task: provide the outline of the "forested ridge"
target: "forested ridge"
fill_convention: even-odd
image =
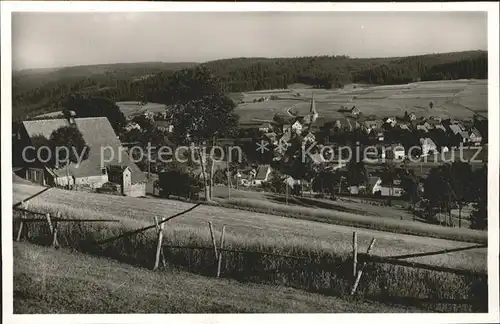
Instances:
[[[345,56],[318,56],[287,58],[237,58],[212,61],[200,64],[207,66],[215,75],[221,79],[227,92],[237,92],[268,89],[285,88],[290,84],[301,83],[320,88],[338,88],[350,83],[361,83],[382,85],[399,84],[417,81],[438,80],[449,80],[466,78],[487,79],[487,51],[467,51],[450,53],[391,58],[374,58],[358,59]],[[77,94],[94,97],[102,97],[117,101],[140,100],[168,103],[170,95],[168,91],[173,73],[178,70],[194,67],[197,63],[167,63],[154,62],[150,63],[109,64],[22,71],[13,72],[13,118],[17,120],[32,117],[44,113],[61,110],[61,105],[69,96]]]

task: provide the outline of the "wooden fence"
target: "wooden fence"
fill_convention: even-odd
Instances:
[[[47,222],[48,227],[51,235],[52,235],[52,247],[58,248],[60,245],[58,241],[57,235],[58,231],[58,223],[65,222],[75,223],[88,222],[119,222],[118,220],[102,219],[69,219],[61,218],[60,215],[54,216],[49,213],[43,213],[30,210],[23,208],[13,208],[24,215],[19,218],[20,223],[18,231],[16,238],[16,241],[20,241],[24,235],[21,234],[25,233],[26,238],[29,232],[28,224],[33,223]],[[31,218],[27,217],[28,215],[39,216],[38,218]]]
[[[97,245],[105,244],[117,240],[136,235],[151,229],[155,229],[157,237],[155,244],[156,248],[153,270],[157,270],[161,264],[165,267],[167,263],[164,252],[164,248],[209,250],[213,250],[214,254],[214,275],[219,278],[222,272],[222,260],[225,253],[257,254],[285,258],[298,259],[313,262],[308,258],[291,255],[273,253],[269,252],[229,249],[224,247],[224,241],[226,230],[226,225],[223,225],[218,242],[215,236],[213,223],[207,222],[211,237],[212,246],[185,246],[167,245],[163,244],[164,231],[166,223],[170,220],[185,214],[200,206],[202,204],[197,204],[186,210],[169,217],[158,219],[158,217],[154,217],[154,224],[134,230],[123,233],[117,236],[94,242]],[[486,276],[486,274],[470,270],[452,268],[421,263],[407,260],[412,258],[443,254],[480,248],[486,248],[488,245],[478,245],[421,253],[410,254],[387,257],[373,255],[372,252],[375,248],[376,238],[372,239],[365,253],[359,252],[358,236],[356,232],[353,232],[352,248],[352,272],[353,280],[350,294],[354,296],[364,271],[366,271],[366,265],[370,263],[381,263],[427,270],[470,276]],[[21,212],[42,217],[36,218],[21,217],[19,231],[18,229],[17,242],[21,239],[23,228],[26,225],[33,222],[47,222],[51,234],[53,235],[52,246],[58,248],[59,244],[57,240],[57,224],[60,222],[117,222],[117,220],[95,219],[65,219],[60,217],[60,215],[54,216],[38,212],[31,211],[23,208],[15,207],[14,209]]]

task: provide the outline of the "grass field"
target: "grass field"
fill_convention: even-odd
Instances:
[[[134,116],[139,115],[143,113],[147,110],[153,113],[164,112],[166,107],[165,105],[156,103],[148,103],[141,106],[139,102],[133,101],[125,101],[121,102],[116,102],[116,103],[126,118],[130,118]],[[36,116],[36,118],[45,118],[62,117],[62,111],[57,111],[55,112],[47,113]]]
[[[350,258],[352,227],[338,226],[315,222],[210,206],[202,206],[193,211],[167,223],[164,240],[167,245],[184,246],[210,246],[212,242],[206,221],[212,221],[216,229],[215,237],[219,237],[222,224],[226,225],[225,247],[252,252],[270,252],[274,255],[266,255],[251,253],[225,253],[222,265],[222,276],[248,282],[284,285],[333,296],[343,296],[348,292],[352,283],[352,271]],[[153,224],[151,216],[169,216],[193,205],[181,202],[150,198],[133,198],[92,194],[51,189],[30,201],[29,208],[43,212],[59,213],[66,218],[106,218],[119,219],[120,223],[59,224],[58,237],[62,245],[76,250],[109,257],[128,263],[151,267],[154,260],[155,242],[155,232],[150,231],[103,245],[95,245],[95,241],[112,237],[134,229]],[[465,276],[383,264],[373,264],[368,266],[358,289],[358,296],[388,302],[409,303],[433,311],[478,311],[476,300],[484,301],[486,295],[485,276],[471,275]],[[364,250],[373,237],[377,239],[374,254],[390,256],[468,246],[464,243],[362,229],[357,229],[360,251]],[[214,255],[212,250],[165,248],[168,264],[174,264],[191,272],[213,276]],[[418,257],[413,260],[425,263],[443,265],[486,273],[486,249],[465,251],[437,256]],[[30,224],[29,241],[45,244],[50,241],[46,224]],[[14,184],[14,201],[18,201],[40,188]],[[300,258],[278,257],[275,253],[293,255]],[[19,217],[21,213],[15,211],[14,218]]]
[[[137,115],[141,114],[147,110],[148,111],[153,113],[164,112],[166,107],[165,105],[156,103],[148,103],[140,106],[140,103],[133,101],[125,101],[121,102],[116,102],[116,103],[127,119],[128,118]]]
[[[471,245],[469,243],[379,231],[369,229],[327,224],[329,218],[352,221],[379,223],[396,227],[412,226],[418,230],[453,235],[457,238],[466,237],[483,243],[487,236],[485,232],[454,228],[448,228],[413,222],[363,216],[352,213],[323,210],[318,210],[311,216],[310,208],[283,205],[281,211],[289,217],[282,217],[254,212],[209,206],[201,206],[186,215],[171,221],[168,226],[169,230],[178,231],[181,236],[189,232],[193,232],[200,236],[202,242],[210,242],[207,222],[212,221],[219,230],[223,224],[227,225],[226,240],[228,244],[251,245],[256,243],[270,247],[279,246],[286,250],[299,246],[310,249],[331,250],[338,254],[348,254],[351,250],[351,237],[354,230],[359,234],[360,246],[367,246],[374,236],[377,240],[377,247],[373,253],[377,255],[386,256],[432,251]],[[79,217],[97,217],[120,219],[130,227],[135,228],[152,224],[154,216],[168,216],[189,208],[192,204],[171,200],[148,198],[135,198],[86,193],[56,189],[51,189],[30,201],[30,208],[38,208],[61,211]],[[449,254],[445,257],[441,256],[419,257],[415,261],[466,269],[487,270],[486,248]],[[39,191],[40,187],[18,184],[14,184],[14,194],[13,201],[17,202]],[[276,204],[260,202],[270,208],[276,208]],[[299,217],[312,220],[299,219]]]
[[[270,119],[276,113],[286,116],[289,108],[302,115],[308,114],[309,102],[313,91],[315,98],[317,111],[322,118],[330,119],[342,117],[343,113],[337,111],[342,106],[357,106],[364,115],[376,115],[377,117],[402,116],[405,111],[413,112],[419,117],[429,115],[462,119],[470,119],[474,115],[470,110],[487,115],[487,80],[455,80],[451,81],[419,82],[405,85],[358,87],[347,86],[342,90],[311,89],[296,87],[284,90],[249,92],[243,93],[243,103],[239,104],[236,110],[241,117],[241,123],[250,122],[253,118]],[[253,103],[254,99],[272,95],[277,96],[279,100],[275,100]],[[429,103],[432,99],[434,107],[429,109]],[[300,94],[299,98],[295,94]]]
[[[404,312],[419,312],[419,309],[357,300],[349,300],[310,293],[290,288],[238,282],[227,279],[212,279],[173,269],[159,273],[110,260],[64,250],[56,250],[26,243],[14,243],[14,314],[36,314],[109,313],[288,313],[293,313]]]

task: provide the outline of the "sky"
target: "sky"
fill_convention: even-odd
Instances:
[[[216,12],[94,13],[69,13],[26,12],[12,14],[12,59],[13,69],[49,68],[53,67],[110,63],[147,62],[159,61],[166,62],[198,62],[235,57],[284,57],[326,55],[347,55],[351,57],[391,57],[468,50],[487,50],[487,14],[482,12],[224,12]]]

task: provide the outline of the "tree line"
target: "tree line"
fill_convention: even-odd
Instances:
[[[401,84],[415,81],[438,80],[450,80],[462,78],[487,79],[487,51],[470,51],[439,54],[422,55],[398,58],[374,58],[360,59],[343,56],[318,56],[287,58],[237,58],[212,61],[200,64],[210,69],[221,81],[225,92],[238,92],[269,89],[285,88],[294,83],[300,83],[319,88],[339,88],[350,83],[363,83],[383,85],[390,84]],[[194,63],[137,66],[121,65],[98,68],[99,66],[65,68],[48,74],[32,72],[15,73],[13,77],[13,119],[23,119],[40,114],[59,110],[68,96],[76,94],[101,97],[116,101],[142,100],[152,102],[166,102],[171,98],[169,85],[173,82],[175,72],[184,68],[193,68]]]

